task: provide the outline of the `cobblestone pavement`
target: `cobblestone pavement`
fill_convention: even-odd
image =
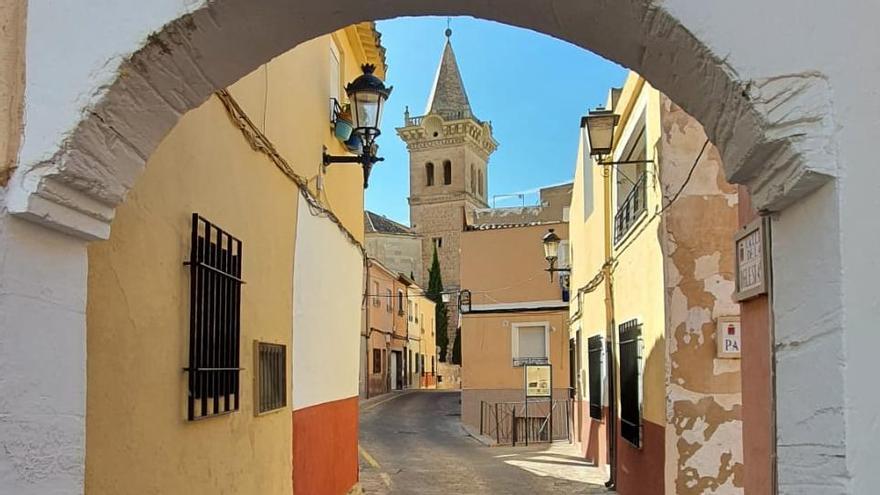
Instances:
[[[550,445],[523,447],[486,447],[466,434],[459,422],[459,393],[455,391],[415,391],[364,406],[360,415],[361,485],[367,495],[401,494],[510,495],[555,494],[588,494],[611,493],[602,487],[606,476],[578,456],[575,446],[558,442]]]

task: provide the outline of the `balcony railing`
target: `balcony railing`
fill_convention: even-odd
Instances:
[[[470,111],[440,111],[435,113],[439,115],[446,121],[457,120],[461,120],[474,117]],[[409,117],[405,118],[405,126],[413,126],[420,125],[426,115],[421,116]]]
[[[635,185],[618,208],[614,220],[614,240],[616,244],[626,236],[642,213],[646,210],[646,174],[643,173],[636,182]]]

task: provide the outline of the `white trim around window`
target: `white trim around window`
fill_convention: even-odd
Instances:
[[[546,321],[542,321],[540,322],[521,322],[511,323],[511,356],[514,363],[520,358],[519,353],[519,329],[525,327],[544,327],[544,344],[545,348],[544,352],[544,356],[549,362],[550,356],[550,323]]]

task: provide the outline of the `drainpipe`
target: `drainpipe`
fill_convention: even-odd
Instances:
[[[365,255],[364,257],[365,279],[366,288],[364,292],[365,296],[365,319],[364,324],[365,354],[364,367],[365,377],[364,381],[365,385],[365,398],[370,398],[370,381],[371,377],[369,360],[371,353],[370,338],[371,340],[370,313],[370,309],[372,301],[369,295],[370,287],[370,259]]]
[[[607,420],[608,448],[610,471],[608,480],[604,485],[612,489],[616,488],[617,472],[617,389],[618,364],[616,355],[617,343],[615,328],[613,278],[612,268],[614,261],[612,247],[612,206],[611,202],[612,192],[611,167],[606,165],[603,169],[604,209],[604,244],[605,262],[602,268],[605,284],[606,338],[611,344],[611,353],[607,357],[611,366],[611,374],[608,378],[609,384],[609,392],[613,391],[613,396],[609,393],[609,412]],[[616,385],[611,387],[611,382]]]

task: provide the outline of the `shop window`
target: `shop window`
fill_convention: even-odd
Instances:
[[[242,242],[194,212],[192,216],[191,247],[190,258],[185,264],[190,267],[190,318],[188,374],[187,415],[189,420],[228,413],[239,410],[240,333],[242,254]]]
[[[255,375],[257,383],[255,397],[255,403],[257,407],[257,413],[264,413],[283,408],[286,404],[286,392],[287,388],[286,373],[286,345],[261,342],[256,342],[257,353]]]
[[[598,335],[588,338],[588,375],[589,397],[589,409],[590,417],[597,420],[602,420],[602,390],[603,340],[601,336]]]
[[[510,326],[512,326],[512,357],[514,366],[522,366],[528,364],[545,364],[549,362],[549,323],[515,323]]]
[[[619,335],[620,385],[621,420],[621,436],[635,447],[642,447],[642,413],[643,387],[642,366],[643,354],[642,327],[637,320],[631,320],[620,325],[618,329]]]

